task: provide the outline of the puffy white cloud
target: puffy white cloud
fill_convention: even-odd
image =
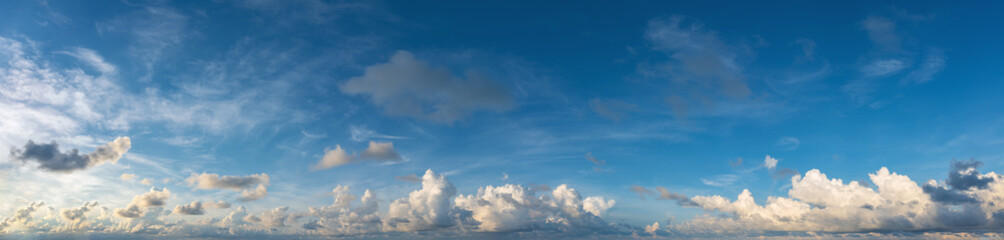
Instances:
[[[487,77],[470,70],[466,72],[466,79],[455,76],[446,68],[436,68],[423,61],[417,60],[412,53],[405,51],[397,51],[388,62],[367,67],[363,76],[352,78],[340,85],[340,90],[347,94],[367,95],[373,104],[382,107],[386,114],[392,116],[404,116],[429,120],[444,123],[452,123],[478,111],[494,111],[499,112],[509,110],[514,106],[512,97],[506,89]]]
[[[975,169],[981,166],[979,162],[970,161],[966,162],[954,162],[945,182],[931,180],[922,187],[905,175],[900,175],[883,168],[869,175],[873,188],[855,181],[845,182],[839,179],[832,179],[814,168],[803,175],[791,177],[791,187],[787,197],[770,196],[762,205],[755,203],[751,192],[744,190],[735,201],[719,196],[696,196],[691,199],[695,205],[704,209],[728,213],[727,217],[704,216],[693,219],[685,223],[673,226],[676,231],[688,231],[697,229],[706,224],[732,228],[728,231],[810,231],[833,232],[882,230],[901,230],[906,231],[944,229],[995,229],[1004,215],[1003,208],[996,204],[1003,200],[1004,184],[999,183],[1000,175],[993,173],[982,174]]]
[[[36,144],[30,140],[24,145],[23,149],[14,149],[10,152],[13,159],[25,162],[33,161],[39,164],[38,168],[43,170],[57,172],[64,172],[66,173],[91,167],[109,162],[115,163],[128,151],[131,146],[130,137],[120,137],[115,140],[103,146],[98,147],[94,152],[81,156],[76,148],[64,153],[59,151],[59,145],[55,142],[48,144]]]
[[[778,161],[777,159],[772,157],[769,155],[767,155],[764,160],[764,166],[767,168],[772,170],[772,169],[776,168]]]
[[[548,228],[553,229],[602,226],[602,221],[598,217],[602,215],[615,204],[615,200],[606,200],[601,197],[588,197],[584,201],[575,190],[563,185],[559,186],[548,195],[539,197],[535,196],[535,191],[523,187],[519,185],[508,184],[501,186],[487,186],[480,189],[477,194],[469,195],[460,195],[455,200],[456,207],[465,211],[469,211],[478,231],[496,232]]]
[[[354,157],[346,152],[340,145],[336,145],[336,149],[326,149],[325,154],[317,164],[311,168],[317,170],[328,169],[347,164],[353,161]]]
[[[378,142],[370,141],[368,147],[359,155],[363,158],[372,159],[380,161],[392,161],[401,160],[401,156],[394,148],[393,143],[389,142]]]
[[[129,181],[135,179],[137,176],[135,174],[127,173],[122,173],[124,174],[120,175],[120,179],[127,181]]]
[[[363,160],[369,160],[381,162],[389,162],[402,161],[403,159],[399,153],[395,150],[392,142],[380,142],[370,141],[368,147],[361,152],[358,157],[354,155],[347,153],[340,145],[336,145],[336,149],[326,149],[324,156],[320,159],[318,163],[311,167],[312,170],[319,170],[328,169],[351,163],[359,162]]]
[[[596,216],[601,217],[605,216],[606,212],[615,205],[616,201],[612,199],[606,200],[602,197],[587,197],[583,202],[583,209],[588,212]]]
[[[409,231],[430,230],[452,226],[456,224],[456,219],[452,213],[452,207],[451,200],[456,194],[456,189],[443,175],[437,174],[430,169],[426,171],[422,178],[422,188],[410,193],[407,198],[397,199],[390,204],[386,225],[389,229],[401,231]]]

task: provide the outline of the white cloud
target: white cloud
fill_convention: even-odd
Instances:
[[[347,164],[353,162],[354,157],[346,152],[340,145],[336,145],[336,149],[326,149],[324,155],[317,164],[311,168],[315,170],[319,170],[328,169]]]
[[[390,163],[403,161],[405,160],[394,148],[393,142],[380,142],[370,141],[368,147],[361,152],[358,156],[348,154],[340,145],[336,145],[336,149],[326,149],[324,156],[320,159],[318,163],[311,167],[312,170],[321,170],[328,169],[351,163],[359,162],[363,160],[367,160],[381,162],[390,162]]]
[[[443,175],[437,174],[430,169],[426,171],[422,178],[422,188],[410,193],[407,198],[397,199],[390,204],[386,225],[388,229],[403,231],[408,231],[431,230],[453,226],[457,223],[452,213],[451,200],[456,194],[456,189]]]
[[[402,159],[400,155],[394,148],[393,143],[389,142],[378,142],[370,141],[368,146],[360,155],[360,157],[370,159],[381,161],[397,161]]]
[[[129,181],[135,179],[137,176],[135,174],[127,173],[123,173],[120,177],[120,179],[127,181]]]
[[[367,95],[372,103],[382,108],[387,115],[411,117],[449,124],[462,119],[475,112],[482,111],[500,112],[509,110],[514,107],[512,96],[506,89],[491,79],[472,70],[466,72],[466,79],[455,76],[446,68],[436,68],[423,61],[417,60],[412,53],[405,51],[397,51],[389,62],[368,66],[363,76],[352,78],[340,85],[340,89],[343,93],[357,95]]]
[[[767,169],[771,170],[775,168],[776,168],[778,161],[777,159],[772,157],[769,155],[767,155],[764,160],[764,165]]]

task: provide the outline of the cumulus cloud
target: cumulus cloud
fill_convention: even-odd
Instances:
[[[764,165],[766,168],[771,170],[777,167],[778,160],[777,159],[772,157],[769,155],[765,156]]]
[[[120,175],[120,179],[127,181],[129,181],[135,179],[137,176],[135,174],[127,173],[122,173],[124,174]]]
[[[125,218],[138,218],[142,216],[144,212],[143,209],[153,207],[163,207],[170,196],[171,192],[165,188],[163,189],[151,188],[149,192],[135,196],[127,207],[118,209],[114,212],[117,216]]]
[[[174,208],[173,213],[177,214],[186,215],[202,215],[205,213],[205,209],[200,201],[194,201],[190,203],[182,205],[178,205]]]
[[[3,221],[0,221],[0,232],[10,232],[9,228],[20,226],[30,225],[32,218],[31,214],[42,208],[46,204],[43,202],[32,202],[27,206],[17,209],[12,216],[4,218]]]
[[[269,175],[264,173],[248,175],[249,176],[223,176],[213,173],[202,173],[200,174],[192,173],[190,177],[185,180],[191,186],[193,186],[198,189],[228,189],[237,191],[252,187],[253,185],[262,184],[268,185],[270,181]]]
[[[317,231],[323,234],[359,234],[377,232],[382,229],[382,222],[377,212],[378,208],[379,200],[373,192],[369,190],[365,191],[358,206],[351,205],[358,198],[350,192],[349,186],[335,186],[332,192],[334,200],[333,205],[320,207],[311,207],[306,215],[316,217],[317,219],[309,221],[302,226],[304,229]]]
[[[270,183],[270,178],[268,174],[263,173],[244,176],[221,176],[217,174],[203,173],[199,174],[193,173],[190,177],[186,179],[187,183],[197,189],[227,189],[241,192],[241,196],[238,200],[245,201],[253,201],[267,196],[267,187]]]
[[[394,148],[393,143],[389,142],[378,142],[370,141],[368,147],[359,155],[363,158],[376,160],[381,161],[397,161],[402,159],[400,155]]]
[[[328,169],[351,163],[359,162],[363,160],[367,160],[381,162],[396,162],[404,160],[400,154],[395,150],[392,142],[382,142],[370,141],[368,147],[361,152],[358,157],[352,154],[347,153],[340,145],[336,145],[336,149],[327,149],[323,157],[311,168],[314,170],[319,170]]]
[[[336,145],[336,149],[326,149],[324,155],[318,163],[312,167],[312,169],[319,170],[332,168],[343,165],[353,162],[354,157],[346,152],[340,145]]]
[[[399,51],[391,57],[390,62],[377,64],[367,67],[363,76],[355,77],[341,84],[339,88],[343,93],[357,95],[366,95],[373,104],[382,108],[387,115],[412,117],[443,123],[452,123],[478,111],[489,111],[500,112],[509,110],[514,107],[512,96],[506,89],[491,79],[472,70],[466,72],[466,79],[455,76],[445,68],[436,68],[423,61],[416,59],[412,53],[405,51]]]
[[[387,227],[391,229],[405,231],[431,230],[441,228],[453,226],[456,222],[455,217],[452,216],[451,200],[456,194],[456,189],[443,175],[434,173],[431,169],[426,171],[422,178],[422,188],[410,193],[407,198],[398,199],[392,202],[389,207]]]
[[[862,231],[903,231],[968,229],[996,229],[1004,216],[1004,207],[997,205],[1004,195],[1004,184],[997,181],[1001,176],[993,172],[984,174],[977,171],[980,163],[975,161],[953,162],[947,179],[943,183],[932,179],[922,187],[908,177],[882,168],[868,176],[875,188],[855,181],[845,182],[840,179],[832,179],[815,169],[806,172],[804,176],[793,175],[787,197],[771,196],[762,204],[757,204],[749,190],[743,190],[735,201],[719,196],[698,196],[691,198],[695,206],[711,211],[716,211],[729,214],[725,216],[701,216],[673,227],[681,232],[683,228],[700,228],[699,226],[719,226],[718,231],[808,231],[831,232]]]
[[[599,217],[615,205],[615,200],[606,200],[602,197],[589,197],[584,199],[573,189],[565,185],[558,186],[550,194],[539,197],[535,196],[535,191],[518,185],[509,184],[501,186],[487,186],[480,189],[477,194],[457,196],[455,205],[461,210],[468,211],[478,231],[498,232],[509,231],[518,231],[532,229],[559,229],[581,227],[586,228],[602,228],[606,224]]]
[[[130,137],[120,137],[115,140],[103,146],[98,147],[94,152],[82,156],[77,149],[73,149],[67,152],[60,152],[59,145],[55,142],[48,144],[37,144],[30,140],[24,145],[23,149],[12,149],[10,154],[12,159],[24,162],[32,161],[39,164],[38,168],[44,170],[48,171],[69,173],[70,172],[84,169],[106,163],[115,163],[128,151],[131,146]]]

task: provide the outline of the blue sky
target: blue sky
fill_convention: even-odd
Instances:
[[[961,230],[963,234],[992,235],[1000,229],[1004,185],[994,171],[1002,166],[1004,104],[1001,60],[999,3],[887,2],[588,2],[574,3],[445,1],[262,1],[136,2],[10,1],[0,5],[0,143],[11,151],[0,160],[0,232],[30,236],[44,234],[128,235],[134,237],[306,236],[310,238],[477,237],[640,238],[681,237],[800,237],[820,233],[853,239],[857,233],[875,231],[892,238]],[[754,204],[741,201],[747,191]]]

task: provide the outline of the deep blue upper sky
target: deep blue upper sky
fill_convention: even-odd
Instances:
[[[1004,166],[1004,94],[1001,2],[872,1],[810,2],[697,1],[561,2],[521,1],[392,1],[350,2],[264,1],[99,1],[12,1],[0,3],[0,80],[0,143],[4,148],[27,149],[25,142],[58,143],[64,152],[76,147],[84,154],[126,135],[132,144],[120,162],[55,174],[15,153],[0,162],[0,212],[4,217],[30,202],[43,201],[56,209],[75,207],[91,199],[110,209],[124,207],[151,187],[172,189],[165,209],[195,201],[227,200],[254,213],[289,205],[289,212],[307,212],[307,206],[329,205],[331,188],[348,185],[356,196],[370,188],[380,200],[379,212],[386,230],[392,202],[421,187],[412,181],[430,169],[447,177],[459,194],[474,194],[484,187],[514,184],[528,188],[566,184],[585,197],[598,196],[617,202],[596,213],[606,223],[624,223],[644,235],[643,225],[684,223],[705,213],[743,214],[700,202],[692,206],[657,191],[657,186],[685,196],[722,196],[732,201],[747,188],[760,205],[770,196],[791,197],[816,206],[826,206],[798,196],[791,179],[816,168],[830,178],[883,192],[869,175],[884,167],[923,186],[928,179],[943,180],[953,160],[979,160],[986,173]],[[202,173],[237,176],[267,173],[268,196],[256,201],[239,201],[241,188],[256,186],[202,188],[188,176]],[[43,193],[28,193],[9,184],[58,189]],[[91,182],[87,187],[65,187],[70,178]],[[914,230],[943,229],[912,220]],[[223,218],[228,211],[208,211],[206,217]],[[291,233],[309,220],[291,220]],[[805,229],[763,227],[763,230],[800,231]],[[167,219],[197,220],[176,213]]]

